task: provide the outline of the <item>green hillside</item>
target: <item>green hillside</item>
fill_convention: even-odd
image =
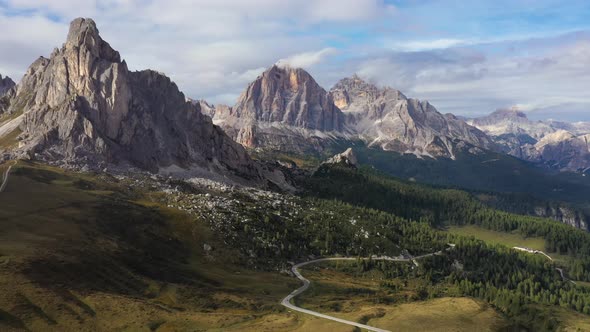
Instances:
[[[532,164],[507,155],[487,151],[480,154],[458,153],[455,160],[444,158],[433,159],[425,157],[421,159],[413,155],[403,155],[398,153],[369,148],[362,142],[357,142],[352,145],[360,163],[364,165],[368,165],[388,174],[405,180],[441,186],[481,191],[513,193],[527,193],[545,200],[553,200],[569,202],[588,207],[589,201],[585,198],[590,195],[590,177],[568,172],[562,173],[541,169]],[[341,143],[333,149],[340,152],[350,147],[352,143]]]
[[[456,247],[429,259],[421,260],[417,270],[410,263],[393,265],[369,262],[345,269],[344,273],[357,273],[360,286],[368,272],[378,281],[378,307],[360,296],[357,309],[368,315],[341,314],[350,319],[392,327],[396,316],[413,308],[424,308],[427,320],[435,318],[441,303],[454,303],[458,311],[444,323],[453,326],[483,305],[487,307],[483,323],[489,330],[501,325],[533,330],[551,330],[571,324],[590,312],[590,289],[576,286],[562,279],[552,263],[540,257],[516,252],[500,245],[487,244],[472,237],[459,236],[437,229],[455,216],[469,216],[478,202],[468,194],[455,190],[439,190],[337,167],[322,170],[309,180],[308,188],[317,188],[317,197],[304,194],[299,196],[247,189],[191,184],[181,181],[157,178],[139,173],[116,177],[100,173],[75,173],[48,166],[20,161],[11,173],[6,191],[0,194],[0,291],[0,326],[2,330],[186,330],[237,330],[254,331],[338,329],[343,326],[285,310],[278,302],[300,284],[285,273],[290,261],[298,262],[321,256],[345,256],[398,255],[403,251],[417,255],[449,248],[448,243],[455,243]],[[322,298],[331,303],[344,294],[355,295],[356,291],[341,283],[326,288],[320,283],[309,295]],[[516,223],[518,232],[524,231],[529,223],[560,225],[554,222],[532,218],[516,219],[511,215],[491,210],[485,210],[474,217],[505,216],[502,220]],[[567,237],[567,244],[546,239],[547,243],[586,250],[577,237]],[[397,286],[404,279],[417,281],[406,289]],[[300,300],[313,305],[314,300],[306,296]],[[553,314],[551,309],[560,306],[563,313]],[[368,287],[370,295],[376,285],[373,281]],[[360,201],[353,197],[371,198]],[[580,261],[570,252],[573,261]]]

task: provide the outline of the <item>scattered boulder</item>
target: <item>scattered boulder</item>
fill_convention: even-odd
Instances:
[[[356,168],[358,166],[358,162],[357,158],[352,149],[353,148],[348,148],[347,150],[330,158],[322,164],[342,164],[347,166]]]

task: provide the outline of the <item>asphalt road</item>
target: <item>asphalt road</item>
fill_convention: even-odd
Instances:
[[[526,252],[533,254],[539,254],[543,255],[549,259],[549,260],[553,261],[553,259],[547,254],[542,251],[538,250],[536,250],[520,247],[513,247],[513,249]],[[564,273],[563,269],[556,267],[554,268],[560,273],[562,280],[567,282],[568,281],[576,285],[576,282],[572,280],[567,278]]]
[[[291,270],[296,277],[303,282],[303,286],[295,290],[281,301],[282,305],[292,310],[330,320],[353,326],[370,331],[381,332],[390,332],[390,331],[354,322],[323,314],[310,310],[298,307],[291,303],[292,299],[306,291],[309,287],[310,281],[301,275],[298,269],[306,265],[327,261],[348,260],[356,260],[359,258],[353,257],[333,257],[331,258],[323,258],[300,263],[293,266]],[[372,257],[370,259],[375,260],[405,262],[412,262],[417,265],[416,261],[423,258],[441,254],[442,250],[438,252],[419,256],[411,258]],[[367,260],[370,258],[361,258]]]

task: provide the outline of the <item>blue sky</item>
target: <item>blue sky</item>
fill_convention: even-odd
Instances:
[[[173,78],[188,96],[231,105],[250,82],[266,68],[280,60],[305,68],[328,90],[338,79],[357,73],[369,81],[400,89],[408,96],[429,100],[442,112],[470,116],[485,114],[498,108],[517,107],[527,112],[533,118],[551,118],[561,120],[590,120],[590,1],[547,1],[517,0],[509,1],[313,0],[101,0],[0,0],[0,73],[18,80],[32,61],[41,55],[47,56],[65,40],[69,21],[78,16],[94,18],[104,39],[120,52],[133,70],[149,68],[164,72]]]

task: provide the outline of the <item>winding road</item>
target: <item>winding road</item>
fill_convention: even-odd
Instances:
[[[298,269],[304,266],[311,264],[328,261],[333,261],[344,260],[353,261],[359,259],[356,257],[332,257],[330,258],[322,258],[300,263],[293,266],[291,270],[296,277],[303,282],[303,286],[295,290],[281,301],[281,304],[289,309],[322,318],[338,322],[370,331],[379,332],[390,332],[390,331],[362,324],[323,314],[310,310],[298,307],[291,303],[292,299],[306,291],[310,285],[310,281],[301,275]],[[434,253],[408,258],[394,258],[385,256],[381,257],[376,256],[368,258],[360,258],[366,260],[370,259],[376,261],[412,262],[417,266],[416,260],[442,254],[442,250]]]
[[[9,166],[5,173],[3,177],[3,181],[1,185],[0,186],[0,193],[3,192],[6,186],[11,169],[16,163],[15,161],[14,164]]]
[[[538,250],[522,247],[513,247],[513,249],[533,254],[539,254],[543,255],[549,259],[551,262],[554,259],[547,254],[540,250]],[[568,281],[574,284],[575,285],[577,285],[576,282],[566,277],[562,268],[555,267],[556,270],[560,273],[562,280],[567,282]]]

